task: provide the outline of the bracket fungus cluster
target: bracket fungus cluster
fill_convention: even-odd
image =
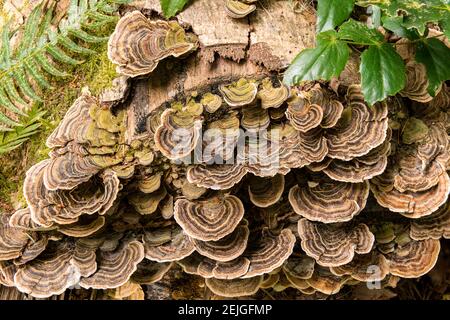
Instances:
[[[117,299],[144,298],[143,286],[160,281],[171,268],[180,268],[190,276],[202,277],[210,291],[219,296],[236,297],[252,295],[262,288],[280,291],[293,287],[306,295],[317,293],[329,295],[362,282],[378,281],[382,287],[395,286],[400,278],[420,277],[430,271],[436,263],[440,249],[439,238],[450,238],[449,174],[450,162],[449,124],[450,90],[444,84],[436,97],[424,97],[422,77],[416,74],[408,76],[408,85],[401,94],[371,106],[365,104],[359,84],[342,85],[336,92],[319,83],[293,87],[284,86],[277,74],[246,60],[239,64],[219,56],[214,69],[202,60],[203,38],[198,38],[177,21],[154,20],[136,10],[122,16],[109,42],[109,57],[120,73],[128,77],[129,95],[117,94],[121,100],[114,103],[95,98],[86,90],[75,102],[46,142],[51,151],[48,158],[30,168],[26,175],[23,189],[27,207],[0,217],[0,283],[38,298],[59,294],[72,287],[103,290],[106,297]],[[225,1],[228,14],[237,19],[252,10],[255,1]]]

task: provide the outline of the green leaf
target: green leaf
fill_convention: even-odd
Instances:
[[[109,24],[109,22],[105,21],[103,22],[82,22],[81,25],[84,29],[86,29],[90,31],[94,31],[103,28],[104,26]]]
[[[450,14],[448,14],[440,23],[441,28],[448,40],[449,39],[450,41]]]
[[[337,38],[337,34],[333,29],[322,33],[317,36],[317,47],[312,49],[305,49],[299,54],[298,54],[284,74],[284,83],[288,85],[292,85],[304,80],[319,80],[317,79],[329,80],[334,76],[339,76],[345,66],[349,56],[349,49],[346,43],[341,42]]]
[[[40,23],[38,32],[37,37],[41,37],[41,36],[45,35],[45,34],[50,26],[53,15],[54,5],[56,5],[52,3],[50,6],[51,7],[46,8],[46,12],[41,23]]]
[[[117,16],[113,16],[106,14],[105,14],[98,12],[88,12],[87,15],[90,18],[99,21],[107,23],[112,23],[116,22],[118,18]]]
[[[177,13],[182,10],[189,0],[160,0],[161,6],[162,9],[165,17],[169,18],[173,16]]]
[[[72,35],[86,42],[91,43],[97,43],[102,42],[108,40],[108,37],[100,37],[92,35],[80,29],[70,29],[69,32]]]
[[[0,154],[2,154],[13,150],[17,148],[29,139],[23,138],[25,139],[17,138],[19,139],[15,139],[5,144],[1,144],[0,147]]]
[[[450,79],[450,49],[441,41],[435,38],[428,38],[418,43],[416,50],[416,54],[415,58],[417,62],[423,63],[426,67],[429,84],[428,91],[433,97],[442,82]]]
[[[384,42],[384,36],[380,32],[375,29],[371,29],[366,25],[360,22],[354,20],[350,20],[341,25],[338,35],[338,38],[342,40],[348,40],[353,42],[359,45],[379,45]]]
[[[41,20],[42,12],[42,5],[40,4],[32,11],[30,15],[27,19],[24,29],[24,34],[21,40],[19,48],[18,47],[19,52],[24,52],[26,48],[30,48],[34,42],[36,38],[39,31],[39,24]]]
[[[372,22],[372,26],[373,28],[377,28],[381,26],[381,11],[380,7],[373,5],[370,7]]]
[[[11,100],[16,102],[20,105],[26,106],[27,104],[27,102],[23,100],[17,90],[14,82],[12,77],[5,77],[7,78],[3,79],[5,87],[4,88]]]
[[[403,26],[403,17],[399,16],[397,17],[383,16],[382,19],[382,23],[384,28],[392,32],[398,36],[401,37],[407,38],[411,40],[412,40],[412,32],[407,29]]]
[[[12,129],[5,128],[7,132],[0,132],[0,154],[10,151],[18,147],[23,143],[28,140],[30,136],[36,134],[41,126],[40,120],[45,113],[37,107],[33,106],[28,112],[27,114],[20,119],[20,123]],[[1,125],[0,127],[0,131],[2,131]],[[0,116],[1,119],[1,113]]]
[[[317,33],[333,29],[349,18],[350,15],[353,10],[355,0],[319,0],[317,7]]]
[[[5,68],[10,68],[11,64],[10,40],[9,37],[9,24],[7,23],[3,26],[2,35],[2,64],[3,62]]]
[[[450,5],[448,0],[388,0],[390,1],[384,0],[361,0],[357,1],[357,5],[363,6],[374,5],[378,5],[388,15],[392,17],[400,16],[404,16],[403,26],[408,29],[416,28],[422,36],[425,32],[427,23],[437,23],[450,14]]]
[[[52,87],[48,81],[46,80],[45,76],[42,75],[38,67],[30,60],[24,60],[24,65],[29,74],[30,74],[40,86],[47,89],[51,89]]]
[[[14,121],[5,115],[1,112],[0,113],[0,122],[1,122],[7,125],[12,126],[16,126],[20,125],[20,124]],[[2,131],[4,131],[3,129]]]
[[[77,60],[69,56],[62,50],[58,47],[53,45],[49,45],[48,47],[47,45],[47,52],[55,59],[61,62],[66,64],[77,65],[83,63],[83,61]]]
[[[366,101],[371,105],[378,101],[381,101],[385,99],[390,95],[394,95],[402,89],[404,88],[406,81],[406,70],[402,59],[391,45],[387,43],[377,46],[371,46],[362,53],[360,69],[362,90]]]
[[[104,2],[96,6],[100,9],[98,10],[106,14],[112,14],[116,12],[117,10],[117,6],[112,4],[104,3]]]
[[[75,53],[86,55],[89,55],[95,53],[95,51],[84,47],[79,45],[72,40],[68,37],[64,36],[60,36],[59,39],[60,44],[66,48],[67,49]]]
[[[35,57],[36,62],[41,66],[43,70],[44,70],[48,73],[56,77],[66,77],[69,75],[68,74],[58,69],[49,62],[46,57],[43,53],[38,53]]]
[[[22,68],[17,68],[14,72],[14,76],[16,80],[17,85],[26,96],[33,100],[39,101],[43,100],[36,94],[31,86],[28,81],[24,72]]]
[[[21,110],[14,105],[10,100],[5,93],[5,90],[3,86],[1,84],[0,86],[0,105],[4,107],[10,111],[15,113],[22,114],[23,114]]]

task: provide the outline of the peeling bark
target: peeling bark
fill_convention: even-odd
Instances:
[[[302,49],[313,46],[315,39],[315,17],[310,11],[296,12],[288,0],[267,0],[258,2],[258,9],[245,19],[234,19],[226,16],[223,0],[195,0],[175,17],[185,27],[191,29],[199,38],[200,48],[197,53],[190,55],[186,60],[170,59],[160,64],[154,72],[144,80],[139,80],[132,98],[129,119],[128,141],[145,137],[144,122],[152,112],[176,99],[189,96],[193,92],[202,93],[209,90],[214,90],[219,84],[235,81],[242,77],[247,77],[259,79],[273,72],[281,72]],[[148,0],[144,1],[135,1],[131,4],[133,8],[152,12],[159,16],[162,14],[159,0]]]
[[[287,0],[270,0],[258,1],[257,10],[244,19],[233,19],[226,15],[223,0],[195,0],[177,15],[178,22],[191,29],[198,36],[201,47],[201,57],[208,62],[212,62],[216,55],[238,61],[247,58],[253,62],[263,65],[270,70],[279,70],[286,67],[299,51],[314,45],[316,16],[309,11],[295,11],[291,1]],[[158,0],[134,1],[132,5],[136,8],[150,10],[161,15],[161,8]]]

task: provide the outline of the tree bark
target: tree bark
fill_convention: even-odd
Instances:
[[[176,17],[179,23],[191,30],[199,37],[200,49],[185,59],[169,59],[161,62],[155,71],[147,77],[136,82],[129,107],[128,142],[143,138],[148,134],[145,124],[147,117],[154,111],[175,99],[188,96],[193,92],[202,93],[215,88],[220,84],[237,80],[242,77],[259,78],[281,72],[301,50],[314,45],[315,37],[315,16],[311,8],[306,8],[302,11],[295,11],[291,0],[271,0],[259,1],[257,10],[243,19],[234,19],[226,16],[223,0],[195,0]],[[143,11],[152,19],[161,19],[162,14],[159,0],[147,0],[145,1],[134,1],[125,11],[137,9]]]

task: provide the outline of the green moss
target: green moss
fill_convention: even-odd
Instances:
[[[90,89],[93,95],[97,95],[104,89],[110,87],[113,79],[117,76],[114,66],[107,58],[107,43],[102,43],[93,48],[99,53],[87,58],[86,62],[71,71],[72,77],[68,79],[61,80],[53,83],[54,89],[43,93],[42,97],[44,102],[39,106],[41,110],[46,110],[46,114],[41,121],[41,129],[39,133],[33,136],[20,147],[6,154],[0,156],[0,213],[3,211],[11,211],[14,207],[25,206],[25,200],[22,193],[22,186],[26,171],[34,164],[47,158],[50,150],[46,147],[45,142],[50,133],[54,130],[76,98],[81,94],[81,89],[87,85]]]
[[[95,50],[101,53],[94,58],[87,61],[79,67],[79,72],[85,75],[86,81],[86,85],[90,88],[92,95],[98,95],[103,89],[110,88],[112,84],[112,80],[118,76],[116,72],[115,67],[112,63],[107,56],[107,44],[105,43],[100,45],[100,47]]]

